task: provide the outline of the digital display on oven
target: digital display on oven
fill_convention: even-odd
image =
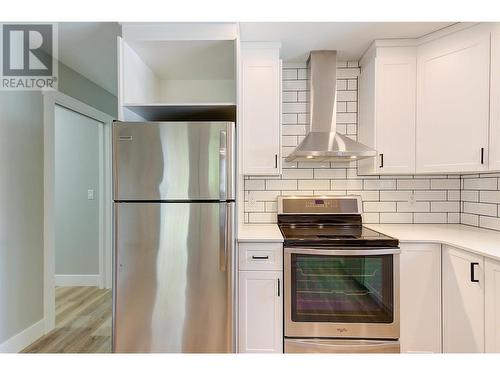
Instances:
[[[305,199],[284,199],[282,205],[282,209],[285,214],[303,213],[324,214],[347,213],[358,213],[357,199],[354,198],[350,199],[322,198],[307,198]]]

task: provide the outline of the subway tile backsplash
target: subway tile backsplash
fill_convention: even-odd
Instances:
[[[500,174],[496,173],[486,173],[479,175],[463,175],[461,181],[461,223],[500,231]]]
[[[361,195],[363,202],[363,219],[365,223],[460,223],[500,230],[500,218],[499,211],[500,201],[499,182],[500,174],[490,174],[465,176],[453,175],[358,176],[356,163],[302,162],[288,163],[283,160],[283,172],[281,176],[245,176],[244,183],[245,202],[244,209],[244,219],[246,223],[275,223],[277,219],[276,198],[281,195],[345,195],[352,194]],[[282,130],[282,155],[284,159],[306,135],[306,114],[308,97],[307,72],[305,64],[284,64],[282,78],[283,99]],[[359,69],[356,62],[340,62],[337,66],[337,131],[353,139],[357,138],[358,80]]]

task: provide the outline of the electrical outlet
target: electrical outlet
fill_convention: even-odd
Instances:
[[[411,205],[415,205],[416,201],[416,198],[414,193],[412,193],[414,192],[410,193],[408,200],[408,203]]]
[[[249,208],[253,208],[255,207],[257,202],[253,193],[249,192],[248,195],[248,204]]]

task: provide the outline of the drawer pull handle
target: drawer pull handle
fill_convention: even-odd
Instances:
[[[471,282],[479,282],[479,280],[475,278],[475,266],[477,266],[480,264],[476,262],[471,262],[470,267],[471,278]]]
[[[257,260],[264,260],[269,259],[269,256],[252,256],[252,259]]]

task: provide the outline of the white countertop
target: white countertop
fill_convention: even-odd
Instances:
[[[283,242],[283,237],[277,225],[278,224],[240,224],[238,229],[238,233],[237,238],[238,242]]]
[[[488,257],[500,260],[500,232],[496,231],[458,224],[364,224],[369,228],[398,239],[402,242],[426,242],[439,243],[456,247]]]
[[[402,242],[422,242],[439,243],[456,247],[498,260],[500,260],[500,232],[496,231],[458,224],[365,224],[365,226],[372,229],[398,239]],[[283,237],[277,225],[275,224],[240,224],[237,239],[240,242],[283,242]]]

